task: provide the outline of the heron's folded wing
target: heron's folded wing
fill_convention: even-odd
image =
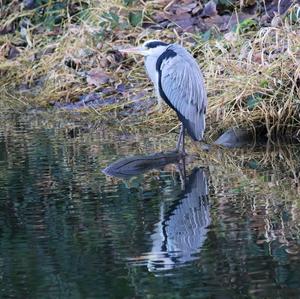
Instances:
[[[192,57],[185,57],[177,54],[176,56],[163,61],[160,68],[160,87],[163,93],[161,97],[166,97],[173,109],[177,112],[178,116],[183,123],[194,140],[202,140],[205,127],[205,115],[207,102],[206,93],[203,76],[197,63]]]

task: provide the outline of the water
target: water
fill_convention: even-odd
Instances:
[[[105,176],[101,170],[111,162],[129,155],[152,151],[176,142],[166,141],[163,137],[156,139],[118,133],[103,133],[101,129],[74,129],[74,125],[55,120],[47,121],[42,118],[13,116],[1,122],[0,133],[0,298],[300,298],[300,208],[298,191],[299,161],[300,147],[294,145],[283,149],[212,152],[210,157],[188,164],[185,188],[180,173],[175,165],[168,165],[162,170],[156,170],[124,180]]]

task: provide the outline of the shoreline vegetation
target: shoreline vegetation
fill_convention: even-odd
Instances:
[[[169,130],[177,127],[178,122],[174,112],[165,106],[159,111],[152,84],[147,77],[140,57],[125,57],[117,50],[128,45],[137,45],[148,39],[159,39],[164,41],[180,43],[191,51],[203,70],[208,92],[207,138],[214,140],[222,133],[231,127],[241,127],[260,131],[269,136],[287,136],[298,137],[300,133],[300,8],[298,1],[255,1],[251,0],[241,1],[218,0],[214,1],[164,1],[113,0],[109,1],[86,0],[78,1],[74,0],[64,1],[36,0],[12,1],[0,0],[0,111],[4,112],[10,109],[46,108],[52,110],[79,111],[93,120],[129,127],[139,130],[150,126],[154,129],[164,126]]]

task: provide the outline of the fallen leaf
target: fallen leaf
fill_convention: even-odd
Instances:
[[[173,15],[168,17],[169,20],[174,23],[178,26],[187,31],[190,27],[191,29],[194,24],[194,20],[189,13],[183,13],[179,15]]]
[[[245,20],[250,18],[249,14],[239,13],[236,15],[231,15],[233,16],[227,15],[217,15],[213,17],[205,18],[204,21],[206,25],[210,28],[213,26],[217,26],[220,30],[222,32],[226,31],[231,30],[239,24],[240,24]]]
[[[192,10],[192,15],[196,15],[202,8],[203,10],[203,7],[201,3],[197,3],[199,4],[194,8]]]
[[[183,5],[177,5],[175,9],[175,14],[179,15],[179,14],[191,12],[197,5],[196,3],[190,3],[190,4],[182,6]]]
[[[8,25],[1,27],[0,28],[0,35],[3,35],[14,32],[14,27],[12,23],[9,23]]]
[[[102,70],[103,69],[97,68],[95,69],[93,69],[88,72],[87,75],[86,80],[87,78],[87,83],[90,85],[100,86],[109,82],[110,78],[111,77]]]
[[[273,1],[267,4],[266,6],[267,14],[272,17],[274,15],[277,13],[281,15],[285,13],[293,4],[293,1],[291,0],[283,0],[279,1],[277,0],[273,0]],[[296,0],[295,2],[297,2]]]
[[[17,47],[11,46],[10,50],[9,48],[8,59],[13,59],[19,56],[20,55],[20,51],[16,48]]]
[[[153,18],[153,19],[156,23],[160,23],[166,20],[167,20],[168,17],[167,16],[165,12],[163,11],[158,11],[158,12],[154,14],[152,18]]]
[[[180,15],[186,13],[187,13],[191,10],[187,7],[179,6],[177,7],[176,8],[174,14],[176,15]]]
[[[201,14],[201,17],[213,17],[218,15],[218,13],[216,7],[216,3],[212,0],[211,0],[206,4],[205,4],[204,8]]]
[[[0,58],[1,56],[7,59],[13,59],[20,55],[20,50],[16,47],[9,43],[6,43],[0,47]]]
[[[210,28],[214,26],[217,26],[220,30],[221,31],[225,31],[229,29],[229,28],[228,24],[230,20],[230,16],[226,15],[221,16],[217,15],[216,16],[207,18],[204,19],[205,24]]]

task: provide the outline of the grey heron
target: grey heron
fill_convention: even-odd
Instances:
[[[178,44],[170,44],[157,40],[151,40],[146,42],[140,47],[131,48],[119,50],[124,53],[134,53],[143,55],[145,66],[147,73],[154,85],[158,98],[162,98],[172,109],[176,111],[178,117],[181,122],[181,127],[179,137],[177,143],[176,150],[184,153],[185,129],[194,141],[202,141],[205,128],[205,117],[207,105],[207,95],[203,75],[197,62],[187,50]]]

